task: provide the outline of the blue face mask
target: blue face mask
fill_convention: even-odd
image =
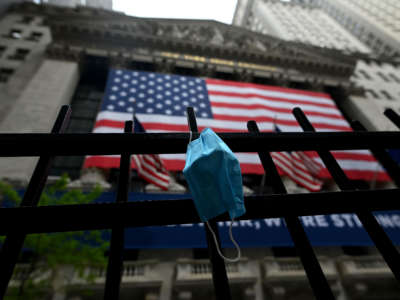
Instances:
[[[238,160],[230,149],[209,127],[202,131],[199,138],[189,143],[186,155],[186,162],[183,173],[188,183],[200,219],[208,225],[216,240],[215,235],[207,221],[223,213],[228,212],[232,220],[244,214],[245,212],[241,171]],[[233,243],[238,247],[232,236],[232,222],[230,228],[230,235]],[[239,253],[239,258],[233,260],[227,259],[222,256],[217,246],[218,253],[225,259],[229,261],[237,261],[240,257],[240,250]]]

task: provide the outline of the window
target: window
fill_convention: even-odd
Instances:
[[[385,96],[387,100],[394,100],[392,96],[386,91],[385,90],[381,90],[381,94]]]
[[[31,33],[29,37],[25,38],[28,40],[38,42],[41,38],[43,35],[43,33],[39,32],[35,32],[35,31]]]
[[[379,98],[376,92],[370,89],[367,89],[366,91],[366,95],[371,97],[367,97],[370,98],[379,99]]]
[[[387,74],[389,75],[389,77],[393,79],[396,83],[400,83],[400,78],[395,75],[396,74],[391,73]]]
[[[389,82],[389,80],[386,75],[385,76],[382,72],[378,71],[377,74],[380,78],[386,82]]]
[[[26,24],[30,24],[34,19],[34,17],[32,16],[23,16],[23,17],[19,22],[19,23]]]
[[[6,48],[5,46],[0,45],[0,55],[1,57],[4,52],[5,52]]]
[[[30,51],[29,49],[17,48],[14,54],[9,56],[8,58],[14,60],[25,60],[26,56],[28,55]]]
[[[0,82],[4,82],[3,83],[7,82],[9,78],[14,72],[14,70],[9,68],[0,68]]]
[[[371,76],[364,70],[359,70],[359,73],[363,75],[365,79],[371,80]]]
[[[352,75],[353,78],[355,79],[359,79],[359,77],[357,73],[358,72],[354,72]],[[349,50],[351,50],[350,48]]]
[[[4,37],[12,39],[21,39],[22,37],[22,31],[18,29],[11,29],[9,33],[6,35],[4,35]]]

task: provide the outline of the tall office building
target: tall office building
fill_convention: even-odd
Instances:
[[[274,0],[260,1],[239,1],[233,23],[235,25],[245,27],[251,30],[265,34],[272,35],[285,40],[294,41],[310,44],[315,46],[351,52],[369,53],[370,49],[356,38],[331,17],[315,5],[305,4],[299,4]]]
[[[82,4],[82,1],[80,0],[48,0],[48,4],[56,5],[60,6],[69,7],[74,7]]]
[[[112,10],[112,0],[48,0],[48,2],[47,3],[60,6],[69,7],[77,7],[75,6],[80,5],[84,6],[85,5],[90,7],[104,9],[108,10]]]
[[[111,0],[86,0],[86,5],[90,7],[100,8],[110,10],[112,10],[113,5],[113,1]]]
[[[400,56],[400,1],[396,0],[354,0],[350,1],[344,0],[318,0],[314,3],[332,17],[356,37],[371,48],[377,55],[384,56]]]
[[[286,39],[294,39],[315,45],[343,49],[349,48],[366,54],[368,49],[376,55],[388,57],[400,57],[400,2],[396,0],[381,1],[377,0],[356,0],[352,1],[340,0],[293,0],[289,1],[269,0],[239,0],[232,25],[241,26],[265,33],[274,34]],[[353,42],[355,37],[360,42]],[[343,43],[348,43],[347,48]]]

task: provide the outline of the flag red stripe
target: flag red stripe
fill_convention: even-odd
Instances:
[[[156,186],[164,187],[168,187],[169,180],[166,181],[163,177],[162,179],[158,174],[147,168],[143,168],[139,170],[138,171],[138,175],[144,179],[151,182],[152,183],[158,185]]]
[[[320,182],[312,180],[310,177],[305,176],[306,171],[304,171],[300,169],[289,161],[287,159],[285,156],[281,156],[280,153],[273,153],[272,156],[275,162],[279,164],[280,163],[281,164],[292,172],[294,173],[284,172],[284,173],[297,183],[309,189],[315,190],[315,189],[319,190],[317,186],[321,186]],[[303,180],[299,180],[299,179],[299,178]]]
[[[165,130],[173,132],[185,132],[189,131],[188,126],[186,125],[175,124],[157,123],[152,123],[142,122],[142,124],[145,128],[147,130]],[[125,124],[124,123],[124,122],[113,121],[102,119],[104,120],[97,121],[94,128],[103,127],[124,128],[120,126]],[[214,132],[215,131],[222,132],[240,132],[240,130],[233,129],[219,128],[213,127]],[[199,126],[199,131],[202,131],[207,126]],[[247,132],[244,125],[243,131]]]
[[[147,173],[161,181],[164,182],[168,183],[169,181],[170,180],[164,177],[160,176],[160,173],[164,175],[166,175],[166,173],[162,172],[159,173],[154,171],[155,170],[150,167],[154,167],[153,166],[145,164],[143,164],[141,169],[138,169],[138,172],[141,173],[143,169],[146,173]]]
[[[331,151],[336,159],[341,159],[356,160],[372,162],[376,161],[372,155],[353,152]],[[146,130],[166,130],[178,132],[184,132],[188,131],[188,127],[185,125],[171,124],[149,123],[142,122]],[[95,128],[102,126],[108,127],[123,128],[124,122],[113,121],[107,120],[101,120],[96,123]],[[223,128],[217,128],[213,127],[213,130],[217,132],[238,132],[238,130],[227,129]],[[316,152],[312,151],[306,151],[306,155],[312,158],[317,158],[320,156]],[[204,129],[204,126],[199,126],[200,131]],[[116,126],[118,122],[120,126]],[[277,121],[278,125],[281,123]]]
[[[118,157],[96,156],[86,157],[84,164],[85,168],[91,167],[108,168],[119,168],[119,163],[120,159]],[[387,181],[390,179],[386,173],[382,171],[374,172],[376,171],[360,170],[346,170],[345,172],[347,176],[351,179],[356,180],[362,179],[367,180],[373,180],[374,178],[379,181]],[[163,159],[164,165],[166,169],[173,171],[182,171],[185,165],[185,161],[176,159]],[[258,165],[249,163],[241,163],[240,166],[243,173],[264,174],[263,168],[259,163]],[[331,177],[329,173],[326,169],[322,169],[319,174],[320,178],[330,179]],[[137,166],[132,162],[132,168]]]
[[[374,162],[376,161],[374,157],[372,155],[354,152],[333,151],[332,151],[331,152],[336,159],[345,160],[356,160],[370,162]],[[319,157],[318,153],[311,151],[307,151],[306,155],[310,157],[311,158],[317,158]]]
[[[146,130],[163,130],[183,132],[189,131],[187,125],[174,124],[158,123],[148,123],[144,121],[142,123]],[[96,122],[94,128],[102,127],[123,128],[124,122],[103,119]],[[350,129],[346,127],[315,123],[312,124],[318,129],[324,129],[345,131],[349,131]],[[234,121],[240,121],[249,120],[249,117],[227,116],[214,115],[215,119],[219,120]],[[220,128],[212,126],[213,130],[219,132],[240,132],[240,130],[234,129],[224,128]],[[295,121],[286,121],[280,120],[276,122],[279,125],[297,126],[299,124]],[[250,118],[257,121],[262,122],[272,122],[273,118],[262,117],[258,118]],[[244,123],[242,131],[247,132],[246,128]],[[200,131],[207,126],[200,126],[199,129]]]
[[[332,108],[336,109],[336,106],[332,103],[333,104],[323,103],[316,103],[304,100],[279,98],[268,96],[263,95],[254,93],[240,93],[220,91],[213,91],[211,88],[208,92],[209,95],[222,96],[239,98],[243,98],[243,101],[250,100],[255,98],[262,99],[266,100],[265,103],[272,102],[276,102],[280,103],[285,102],[292,104],[303,105],[313,105],[319,107]],[[263,108],[267,105],[256,104],[252,104],[255,105],[261,105]],[[249,105],[244,105],[246,108],[252,105]],[[216,103],[211,98],[211,102]]]
[[[299,89],[283,88],[274,86],[255,84],[251,83],[247,83],[232,81],[213,79],[207,78],[205,80],[207,84],[213,84],[225,86],[244,87],[256,88],[261,90],[272,91],[302,95],[316,97],[322,97],[327,99],[330,100],[330,96],[328,94],[310,91],[298,90]]]
[[[237,103],[232,103],[218,102],[210,100],[212,107],[222,107],[231,108],[246,109],[250,110],[255,109],[267,109],[275,112],[292,114],[292,110],[288,108],[275,107],[268,105],[268,101],[264,104],[249,104],[249,105]],[[305,112],[307,116],[318,116],[330,118],[335,119],[344,120],[344,118],[343,117],[339,115],[320,112],[304,109],[304,113]],[[278,101],[281,102],[283,101]]]
[[[159,187],[164,190],[168,190],[168,183],[167,183],[163,181],[157,179],[159,178],[153,179],[152,175],[154,174],[146,174],[148,173],[144,170],[140,170],[142,171],[138,172],[139,177],[140,177],[148,182],[149,182]]]
[[[260,122],[273,122],[275,118],[267,117],[258,117],[238,116],[222,115],[214,114],[214,119],[221,120],[238,121],[242,121],[244,122],[249,120],[250,119]],[[348,126],[344,126],[332,125],[323,123],[313,122],[314,127],[318,129],[327,129],[341,131],[352,131],[350,127]],[[297,126],[299,126],[298,125],[297,121],[285,120],[279,119],[281,120],[276,120],[276,124],[280,125]]]

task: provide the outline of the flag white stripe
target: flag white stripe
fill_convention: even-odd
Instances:
[[[144,169],[152,172],[156,174],[157,174],[158,177],[162,177],[158,179],[164,181],[169,182],[169,176],[157,170],[155,166],[146,162],[145,160],[142,160],[142,169]]]
[[[346,170],[374,171],[378,168],[378,172],[383,172],[383,168],[375,161],[358,160],[346,159],[337,159],[342,168]],[[122,133],[124,128],[103,127],[98,127],[94,129],[94,133]],[[250,163],[259,164],[260,162],[256,154],[250,156],[257,158],[248,159],[247,157],[243,157],[243,153],[236,153],[236,155],[241,156],[240,161],[244,163]],[[349,154],[359,154],[370,155],[367,150],[344,150],[339,152],[345,152]],[[159,130],[148,130],[149,133],[154,132],[169,132],[171,131]],[[324,166],[320,158],[318,157],[313,158],[320,164]],[[286,126],[280,126],[280,128],[286,128]],[[333,154],[340,151],[332,151]],[[175,158],[178,159],[186,159],[184,158]],[[160,156],[164,159],[164,155]],[[168,159],[173,159],[172,157]]]
[[[373,171],[382,172],[385,170],[380,166],[380,164],[376,162],[374,162],[357,160],[345,159],[337,159],[338,162],[342,169],[347,170]],[[320,158],[316,158],[317,162],[318,162],[322,164],[323,163],[321,159]]]
[[[295,93],[283,92],[268,90],[260,89],[253,87],[244,87],[228,85],[221,85],[217,84],[207,83],[207,87],[208,91],[225,92],[229,93],[248,94],[256,94],[268,97],[281,98],[283,102],[287,99],[306,101],[312,103],[320,104],[324,104],[335,105],[331,99],[325,97],[321,97],[301,94]]]
[[[186,117],[175,116],[155,115],[137,114],[137,116],[144,127],[147,123],[159,124],[161,131],[164,124],[187,125],[187,121]],[[233,121],[219,120],[203,118],[197,118],[198,126],[207,127],[219,128],[224,129],[232,129],[240,131],[247,131],[246,122],[240,121]],[[122,122],[126,120],[126,114],[122,113],[117,113],[113,112],[112,116],[107,114],[110,112],[99,113],[98,121],[103,120],[113,120]],[[302,132],[301,128],[297,125],[292,126],[290,125],[283,125],[279,124],[281,129],[286,132]],[[271,131],[273,128],[272,122],[257,122],[260,129],[261,130]],[[122,131],[115,131],[114,127],[106,126],[99,126],[94,129],[94,132],[101,133],[107,133],[106,129],[98,129],[102,127],[107,128],[111,128],[112,132],[124,132]],[[341,130],[331,129],[327,129],[323,128],[319,130],[317,125],[316,128],[320,131],[330,131],[335,132]],[[151,130],[147,130],[148,132]]]
[[[142,168],[141,163],[141,161],[138,157],[138,155],[133,155],[133,158],[138,169]],[[118,157],[120,157],[119,155]]]
[[[293,170],[288,167],[281,161],[275,157],[276,158],[273,158],[275,164],[283,170],[289,177],[294,179],[302,183],[303,183],[304,186],[306,186],[312,190],[318,189],[319,185],[308,181],[294,174]]]
[[[310,175],[308,170],[303,163],[296,159],[295,158],[293,153],[292,152],[292,157],[287,157],[290,155],[284,152],[278,152],[273,156],[279,156],[280,153],[282,155],[282,159],[284,159],[291,163],[291,164],[297,171],[302,173],[302,175],[311,181],[314,181],[314,177]]]
[[[362,161],[341,159],[337,159],[337,160],[343,169],[348,171],[352,170],[369,171],[373,171],[382,172],[385,170],[375,161]],[[261,163],[259,159],[257,154],[247,153],[235,153],[236,156],[241,163],[252,164],[259,164]],[[181,160],[185,162],[186,158],[185,154],[160,154],[160,157],[164,160]],[[99,155],[102,157],[120,157],[120,155]],[[356,168],[351,164],[358,163],[357,168]],[[322,163],[321,159],[316,159],[318,163]],[[89,155],[85,157],[92,157],[92,155]]]
[[[140,172],[142,176],[148,179],[154,183],[166,188],[168,188],[168,183],[159,179],[158,178],[153,176],[152,174],[148,172],[144,169],[141,169]]]
[[[299,174],[304,177],[303,179],[315,184],[315,178],[309,174],[308,170],[301,163],[297,162],[294,161],[293,158],[287,158],[287,156],[280,156],[281,153],[273,153],[271,157],[281,160],[281,162],[286,163],[287,167],[291,169],[294,174],[292,175]]]
[[[296,120],[292,113],[286,113],[276,112],[265,109],[253,109],[249,110],[243,109],[233,108],[213,107],[212,110],[213,114],[232,116],[249,117],[249,118],[260,117],[268,117],[272,118],[276,117],[280,121],[284,120],[296,122]],[[342,126],[350,128],[350,127],[345,120],[335,119],[330,118],[321,116],[307,116],[311,123],[323,123],[329,125],[333,125]]]
[[[230,103],[231,104],[238,104],[250,106],[255,104],[264,106],[267,108],[281,108],[292,109],[300,104],[291,103],[282,101],[282,102],[269,101],[265,99],[255,97],[243,98],[237,98],[228,96],[216,95],[210,95],[209,98],[212,103],[226,103],[228,107]],[[329,114],[335,116],[341,116],[340,112],[337,109],[314,105],[302,104],[301,107],[305,113],[310,112],[316,112]],[[252,111],[254,109],[250,108],[248,109]]]

